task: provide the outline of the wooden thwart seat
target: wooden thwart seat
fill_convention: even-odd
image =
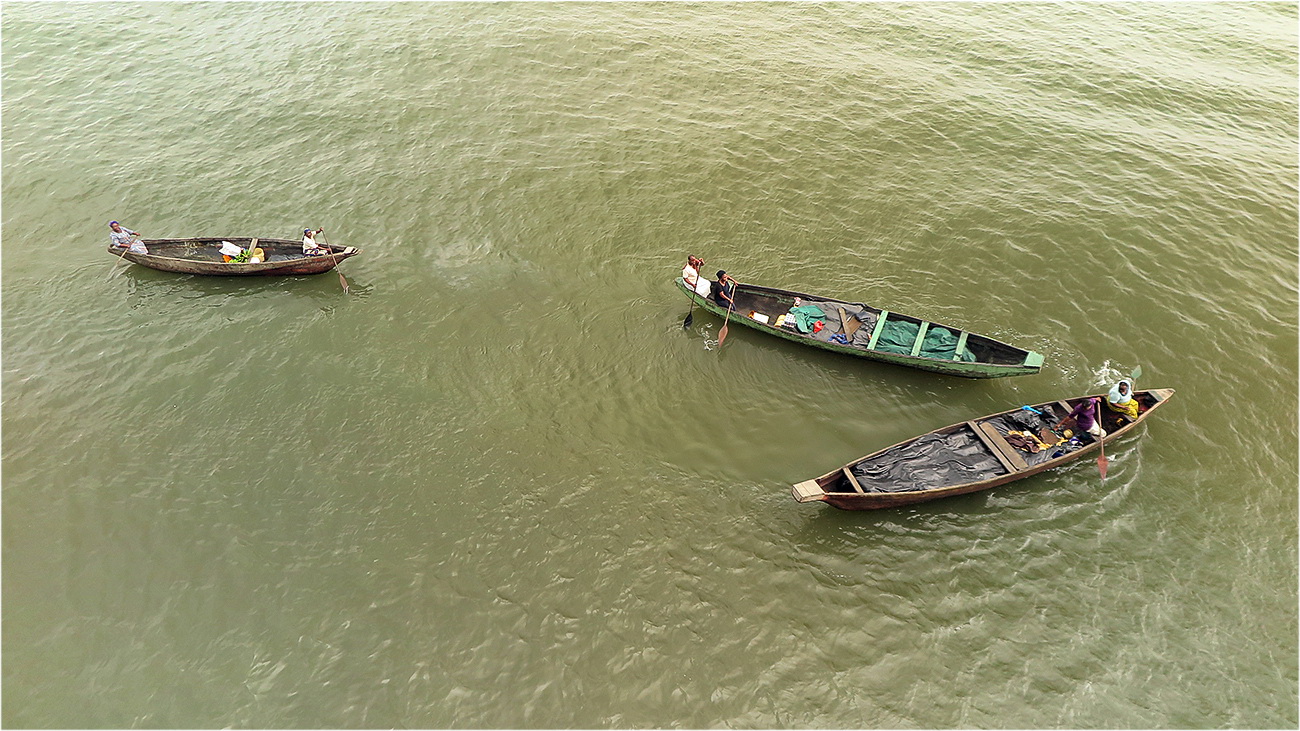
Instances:
[[[865,492],[860,485],[848,467],[843,467],[842,471],[848,481],[857,493],[865,494]]]
[[[919,355],[924,343],[924,340],[931,323],[923,321],[920,324],[918,328],[918,332],[911,351],[910,355],[915,357]]]
[[[1028,464],[1017,452],[993,427],[985,423],[968,421],[966,425],[977,435],[1009,472],[1018,472],[1028,468]]]
[[[874,350],[885,325],[885,322],[889,315],[889,311],[881,309],[878,318],[866,348],[869,350]]]

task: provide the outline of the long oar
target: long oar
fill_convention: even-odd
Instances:
[[[1105,432],[1101,425],[1101,417],[1100,402],[1096,402],[1096,415],[1098,427],[1102,432],[1102,436],[1099,439],[1101,450],[1100,455],[1097,461],[1098,468],[1102,479],[1105,480],[1108,469],[1108,461],[1104,453],[1104,440]]]
[[[346,294],[350,294],[350,288],[343,274],[337,268],[337,258],[336,254],[328,242],[322,231],[322,239],[325,243],[327,247],[330,247],[333,266],[332,265],[339,277],[340,283]]]
[[[734,300],[738,290],[739,283],[737,282],[732,291],[732,295],[724,325],[722,329],[720,330],[718,343],[720,349],[728,333],[729,322],[729,318],[734,308]]]
[[[121,262],[117,262],[112,266],[113,271],[111,271],[109,279],[116,277],[120,272],[118,268]],[[122,247],[122,250],[119,255],[121,261],[127,261],[125,258],[125,254],[129,248],[129,244],[128,247]],[[140,238],[134,236],[131,240],[132,244]]]

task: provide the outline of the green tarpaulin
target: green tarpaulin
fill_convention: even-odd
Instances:
[[[875,349],[884,352],[911,355],[920,327],[917,323],[891,319],[887,320],[882,330]],[[926,332],[918,356],[953,360],[956,353],[957,335],[946,328],[934,325]],[[959,360],[972,363],[977,358],[963,347]]]

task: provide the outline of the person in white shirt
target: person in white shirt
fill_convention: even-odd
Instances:
[[[683,268],[682,273],[682,277],[686,284],[693,289],[696,294],[707,297],[711,294],[711,283],[706,278],[699,276],[699,271],[703,266],[705,262],[701,259],[688,255],[688,263]]]
[[[314,232],[309,229],[304,229],[304,234],[302,243],[304,256],[310,256],[323,255],[328,253],[326,249],[320,246],[314,239],[314,235],[323,232],[323,229],[318,229]]]

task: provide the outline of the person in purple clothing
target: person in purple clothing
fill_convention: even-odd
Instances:
[[[1100,399],[1096,397],[1090,397],[1077,404],[1072,411],[1057,424],[1058,429],[1067,421],[1074,417],[1078,431],[1086,432],[1096,438],[1100,439],[1104,437],[1106,433],[1101,427],[1097,420]]]

